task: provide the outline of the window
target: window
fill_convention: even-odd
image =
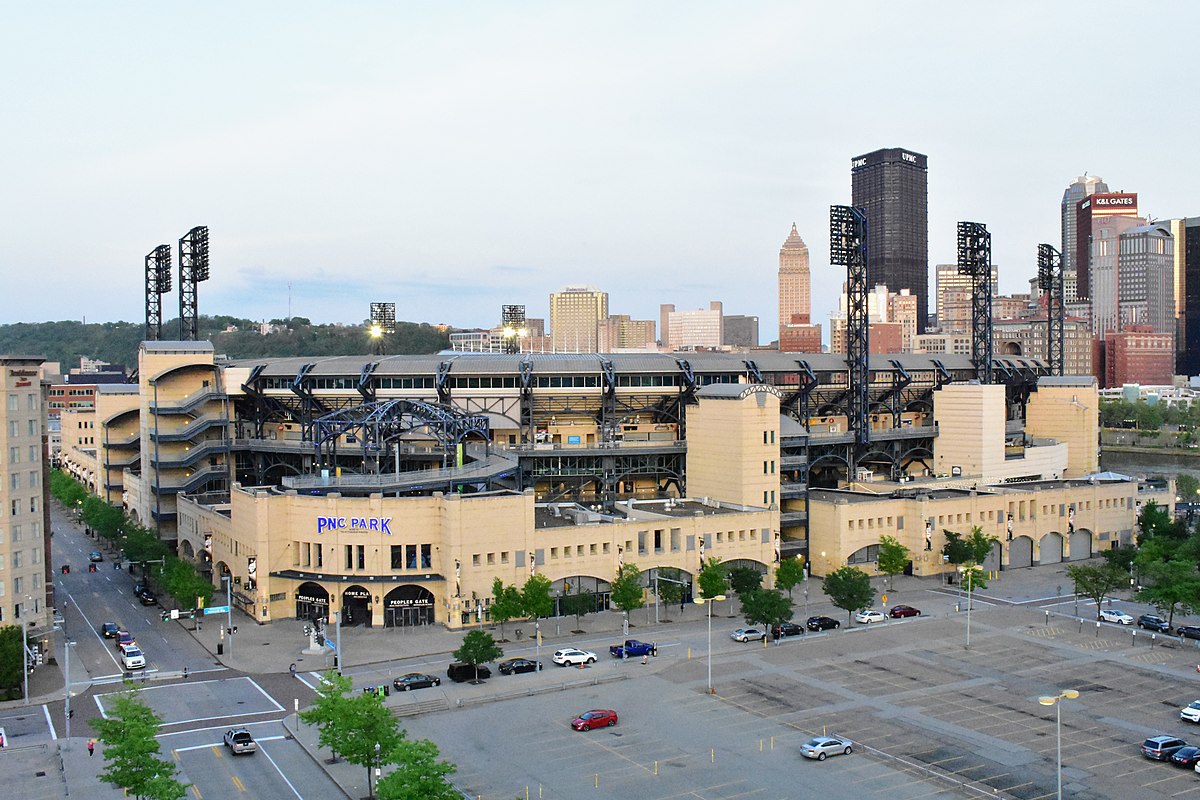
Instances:
[[[405,564],[407,569],[417,569],[417,550],[415,545],[406,545],[406,553]],[[478,558],[476,554],[474,563],[475,567],[479,565]]]
[[[357,545],[356,550],[357,570],[365,570],[365,545]]]
[[[12,551],[12,569],[20,569],[23,565],[23,551]]]
[[[550,559],[558,559],[558,547],[550,547]]]
[[[15,472],[10,474],[10,490],[16,490],[20,488],[20,477],[19,473]]]
[[[311,565],[311,547],[309,543],[302,543],[303,566],[307,567]]]
[[[489,565],[495,565],[496,561],[495,560],[495,553],[488,553],[486,557],[486,563]]]
[[[20,513],[20,501],[16,499],[10,500],[11,515],[15,516]]]
[[[639,531],[637,535],[638,550],[637,551],[639,555],[647,555],[647,531]]]
[[[500,564],[509,564],[509,559],[510,553],[507,551],[502,551],[500,555]]]
[[[9,447],[9,464],[15,464],[20,463],[20,451],[18,447]]]
[[[423,569],[428,569],[432,568],[432,544],[421,544],[421,564]]]
[[[8,396],[7,407],[9,411],[15,411],[19,410],[19,400],[18,395],[14,393],[10,393]]]
[[[9,420],[9,434],[10,438],[17,438],[20,436],[19,425],[19,421],[15,420]]]
[[[35,496],[30,498],[30,513],[38,513],[38,498]]]
[[[21,542],[23,538],[23,533],[21,525],[14,525],[12,529],[12,542],[15,543]]]
[[[37,471],[29,471],[29,484],[30,488],[36,488],[39,484],[39,475]]]
[[[314,543],[315,551],[315,558],[316,566],[319,568],[323,567],[323,547],[321,543]]]
[[[28,421],[28,435],[32,436],[36,436],[38,434],[37,425],[37,421],[32,419]]]
[[[353,569],[353,549],[352,545],[344,545],[344,549],[345,563],[344,568],[348,571]]]
[[[480,560],[480,554],[473,554],[472,559],[472,564],[477,567],[480,566],[481,561]]]
[[[403,569],[403,545],[392,545],[390,548],[390,565],[392,570]]]

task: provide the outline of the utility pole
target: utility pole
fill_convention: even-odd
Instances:
[[[232,576],[223,576],[226,583],[227,597],[226,607],[227,611],[227,626],[229,637],[229,644],[230,650],[229,654],[231,662],[233,655],[233,633],[231,605],[231,594]]]

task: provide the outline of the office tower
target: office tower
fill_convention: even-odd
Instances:
[[[550,335],[553,352],[584,353],[598,352],[600,323],[608,317],[608,294],[596,288],[587,286],[568,286],[550,296]]]
[[[1093,295],[1102,292],[1095,286],[1096,250],[1093,245],[1104,232],[1113,230],[1104,226],[1105,220],[1112,218],[1138,218],[1137,193],[1096,193],[1079,201],[1076,207],[1076,230],[1075,257],[1078,298],[1094,299]],[[1117,224],[1117,230],[1125,229],[1123,224]],[[1136,224],[1144,224],[1143,219]]]
[[[869,279],[872,285],[885,284],[894,291],[906,288],[918,298],[918,331],[923,333],[927,327],[928,277],[927,159],[925,155],[897,148],[879,150],[852,158],[852,204],[865,212],[868,225],[867,243]]]
[[[759,320],[758,316],[742,315],[725,315],[723,319],[723,332],[722,345],[741,348],[751,348],[759,345]]]
[[[1153,333],[1169,333],[1173,338],[1176,332],[1174,286],[1174,241],[1168,227],[1151,224],[1131,228],[1120,234],[1118,249],[1118,316],[1120,329],[1124,330],[1131,326],[1148,326]]]
[[[1079,232],[1090,231],[1086,239],[1088,243],[1088,263],[1086,283],[1080,282],[1080,292],[1087,288],[1091,309],[1090,316],[1092,331],[1103,339],[1105,332],[1119,330],[1118,287],[1121,234],[1131,229],[1144,225],[1146,221],[1140,217],[1121,214],[1115,215],[1093,215],[1086,209],[1082,209],[1079,219]],[[1081,206],[1102,200],[1110,195],[1096,195],[1081,201]]]
[[[43,409],[41,374],[42,358],[19,356],[0,356],[0,368],[3,372],[4,396],[0,409],[0,503],[7,521],[0,529],[0,563],[3,567],[0,578],[0,625],[20,625],[23,618],[30,631],[45,627],[47,620],[47,589],[51,584],[47,558],[49,550],[48,512],[45,506],[45,491]]]
[[[1200,374],[1200,217],[1183,218],[1181,235],[1175,237],[1177,257],[1182,248],[1183,278],[1183,294],[1184,298],[1181,327],[1184,343],[1180,357],[1181,363],[1177,368],[1181,374],[1192,376]]]
[[[659,337],[660,346],[663,351],[669,352],[673,349],[669,337],[669,315],[675,311],[675,304],[660,304]]]
[[[891,293],[886,285],[877,285],[867,296],[870,345],[870,353],[890,353],[911,352],[917,336],[917,328],[919,299],[907,289]],[[846,349],[848,297],[844,287],[840,300],[840,310],[831,316],[831,352],[844,353]]]
[[[791,231],[779,252],[778,289],[779,314],[778,322],[781,332],[786,324],[808,324],[811,320],[811,293],[809,251],[793,222]]]
[[[599,324],[600,336],[599,352],[607,353],[634,350],[657,351],[656,324],[654,320],[634,320],[628,315],[611,315]]]
[[[668,336],[672,350],[718,349],[722,346],[723,332],[723,317],[722,302],[713,300],[707,310],[672,311],[667,314]]]
[[[937,264],[935,268],[935,308],[938,327],[941,333],[952,334],[970,333],[971,325],[971,280],[969,276],[959,274],[957,264]],[[991,280],[994,294],[997,286],[998,268],[994,263],[991,270]]]
[[[1079,293],[1079,286],[1086,286],[1086,279],[1080,284],[1080,276],[1087,271],[1086,256],[1080,264],[1080,251],[1077,236],[1077,211],[1079,202],[1095,193],[1106,193],[1110,190],[1101,177],[1084,175],[1077,178],[1064,192],[1061,204],[1061,242],[1062,266],[1064,277],[1064,297],[1068,303],[1078,297],[1087,297],[1086,293]]]

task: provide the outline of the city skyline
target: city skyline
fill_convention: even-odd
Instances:
[[[650,320],[662,301],[691,309],[719,296],[730,313],[759,316],[764,340],[776,326],[779,233],[794,221],[811,252],[813,320],[828,319],[844,276],[828,268],[828,206],[849,201],[851,157],[880,148],[901,146],[929,156],[929,266],[953,260],[955,220],[980,220],[993,232],[1002,294],[1021,290],[1033,273],[1036,244],[1059,242],[1062,189],[1083,172],[1103,175],[1114,191],[1137,190],[1152,218],[1195,216],[1187,192],[1197,178],[1195,160],[1160,156],[1187,152],[1200,112],[1186,103],[1163,106],[1150,131],[1130,108],[1110,107],[1104,129],[1046,126],[1062,112],[1058,77],[1077,74],[1091,59],[1061,46],[1063,38],[1104,37],[1112,14],[1081,15],[1071,4],[1037,7],[1037,27],[1020,4],[987,10],[927,4],[912,8],[822,9],[773,4],[733,11],[714,4],[688,5],[686,14],[622,4],[584,10],[529,3],[518,14],[484,5],[412,12],[345,9],[327,16],[259,7],[215,3],[200,17],[167,7],[122,14],[79,7],[62,16],[33,7],[11,9],[0,39],[10,125],[0,132],[0,146],[15,155],[0,203],[8,223],[0,266],[12,284],[1,322],[73,319],[138,321],[142,316],[142,258],[158,244],[174,242],[196,224],[212,230],[212,278],[200,291],[198,312],[270,320],[290,313],[320,322],[356,322],[374,301],[395,301],[398,319],[475,327],[496,324],[503,303],[524,303],[532,316],[548,317],[548,296],[563,285],[588,283],[610,293],[612,309]],[[1113,6],[1124,18],[1122,52],[1140,68],[1105,77],[1105,93],[1135,90],[1138,76],[1182,73],[1190,7],[1167,29]],[[846,106],[846,93],[877,80],[880,64],[899,55],[894,29],[910,25],[900,81],[913,90]],[[25,274],[54,275],[55,292],[13,279]],[[985,126],[955,110],[971,97],[981,104]],[[983,27],[989,37],[968,42],[957,31]],[[835,59],[849,48],[868,55]]]

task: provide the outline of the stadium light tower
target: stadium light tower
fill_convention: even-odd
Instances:
[[[162,295],[169,292],[172,287],[172,252],[169,245],[161,244],[145,256],[145,320],[144,339],[148,341],[157,341],[162,339]]]
[[[384,336],[394,334],[396,330],[395,317],[395,303],[383,302],[372,302],[370,308],[370,323],[368,331],[374,345],[375,354],[380,355],[384,354]]]
[[[503,352],[513,354],[520,353],[522,348],[521,340],[528,337],[528,330],[526,326],[526,313],[524,305],[503,305],[502,310],[502,322]]]
[[[179,277],[180,341],[199,341],[198,320],[198,283],[209,279],[209,234],[207,226],[198,226],[193,228],[183,237],[179,239]]]

